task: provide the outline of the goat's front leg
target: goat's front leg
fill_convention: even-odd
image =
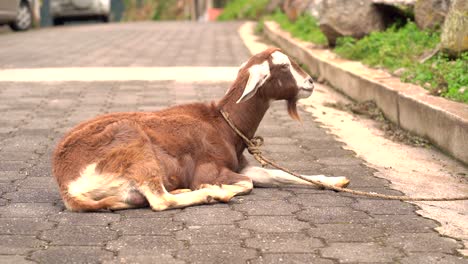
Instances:
[[[311,183],[303,180],[280,170],[266,169],[260,167],[251,166],[244,168],[240,173],[247,176],[253,181],[255,187],[269,187],[273,186],[294,185],[314,185]],[[338,187],[346,187],[350,181],[345,177],[329,177],[322,175],[301,175],[307,178],[313,180]]]

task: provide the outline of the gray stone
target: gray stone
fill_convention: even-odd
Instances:
[[[433,29],[437,26],[442,26],[451,4],[452,0],[417,0],[414,6],[414,10],[415,20],[418,26],[422,29]]]
[[[218,208],[210,206],[198,206],[196,207],[190,207],[185,209],[181,212],[174,216],[174,220],[184,222],[188,225],[223,225],[232,224],[235,222],[244,218],[242,214],[233,210],[229,208]]]
[[[408,203],[403,202],[394,200],[384,200],[362,199],[358,199],[357,203],[351,205],[351,207],[355,209],[364,211],[372,215],[379,214],[383,214],[387,215],[394,214],[400,215],[407,214],[414,214],[415,206]]]
[[[111,223],[118,222],[121,217],[119,214],[113,213],[108,213],[100,212],[94,213],[90,212],[86,213],[79,213],[67,211],[64,212],[60,212],[49,217],[48,220],[55,221],[65,226],[67,225],[76,226],[107,226]]]
[[[50,165],[46,166],[42,166],[36,165],[35,166],[28,168],[25,170],[27,174],[35,178],[41,177],[46,178],[52,178],[52,174],[51,167]]]
[[[285,198],[292,196],[292,194],[286,191],[280,190],[277,188],[254,188],[252,192],[249,195],[236,197],[238,198],[237,199],[241,201],[258,200],[282,200]]]
[[[299,210],[299,207],[286,201],[282,200],[264,201],[260,200],[258,201],[245,201],[241,203],[233,205],[234,209],[245,213],[248,215],[271,215],[269,216],[278,215],[293,215],[293,213]]]
[[[347,207],[312,207],[302,211],[297,214],[299,220],[305,221],[309,221],[312,223],[362,223],[362,221],[371,219],[370,216],[363,212]]]
[[[0,160],[7,161],[23,161],[25,162],[29,160],[33,160],[38,158],[40,156],[39,155],[33,152],[27,151],[3,151],[1,152],[0,153]]]
[[[177,209],[169,210],[158,212],[152,211],[149,207],[147,208],[143,208],[119,211],[115,212],[127,218],[146,218],[144,219],[151,218],[171,218],[175,215],[176,215],[182,211],[181,209]]]
[[[118,252],[120,256],[124,254],[127,258],[131,256],[152,255],[156,256],[165,255],[170,255],[174,252],[178,250],[182,250],[184,247],[184,243],[176,240],[174,238],[166,236],[149,236],[145,235],[141,236],[135,236],[127,236],[121,237],[116,240],[107,243],[106,248],[111,251]]]
[[[25,259],[27,258],[23,256],[7,255],[0,255],[0,263],[5,263],[24,264],[32,264],[35,262]]]
[[[21,189],[35,189],[42,188],[52,190],[57,190],[58,192],[57,184],[54,178],[50,177],[36,177],[30,176],[25,179],[17,183]]]
[[[313,254],[289,254],[283,253],[285,254],[263,254],[257,259],[250,262],[256,264],[264,263],[269,264],[297,264],[303,263],[326,264],[331,264],[335,263],[332,260],[324,259],[317,255]]]
[[[0,209],[0,217],[5,218],[5,217],[10,218],[43,218],[48,215],[55,214],[61,211],[61,208],[50,203],[12,203],[1,208]]]
[[[93,226],[79,226],[59,225],[57,228],[50,230],[43,231],[40,237],[44,240],[50,241],[50,245],[82,246],[87,246],[102,245],[106,242],[113,239],[117,238],[117,232],[113,231],[109,227]]]
[[[15,203],[53,203],[61,199],[61,198],[57,190],[41,189],[19,189],[18,191],[5,194],[4,197],[10,200]]]
[[[222,263],[246,263],[247,260],[255,258],[257,255],[255,250],[242,248],[236,245],[226,245],[222,244],[220,245],[195,245],[191,246],[188,250],[181,251],[177,253],[176,257],[183,260],[190,261],[190,263],[194,263],[206,264],[211,263],[215,264]]]
[[[298,220],[294,217],[286,216],[252,216],[247,219],[239,222],[240,227],[252,230],[256,232],[284,232],[288,233],[295,232],[301,232],[302,229],[310,228],[309,224]]]
[[[394,234],[389,237],[382,238],[386,245],[402,248],[406,252],[425,252],[430,253],[430,252],[453,253],[453,248],[461,248],[461,246],[453,239],[445,237],[441,237],[438,233],[433,232],[431,233],[401,234]]]
[[[32,166],[28,163],[23,161],[4,161],[0,160],[0,169],[4,172],[11,171],[15,172],[19,172]]]
[[[33,250],[37,250],[47,245],[47,243],[39,240],[34,236],[10,235],[0,235],[0,263],[6,263],[2,262],[1,255],[15,255],[13,254],[21,255],[25,254]]]
[[[0,234],[5,235],[3,234],[10,235],[37,235],[41,231],[49,229],[53,227],[53,223],[46,222],[44,219],[38,218],[0,218]]]
[[[324,246],[324,244],[318,239],[310,237],[302,233],[268,233],[266,234],[263,233],[255,235],[253,238],[246,239],[245,245],[250,248],[254,248],[260,250],[261,252],[276,253],[309,253],[315,250]]]
[[[179,240],[183,240],[187,241],[191,244],[236,244],[240,245],[242,240],[250,236],[250,232],[248,230],[240,229],[232,225],[217,225],[203,226],[189,225],[186,229],[176,232],[176,238]]]
[[[0,195],[4,194],[5,193],[10,192],[15,190],[15,188],[12,184],[6,183],[1,183],[1,180],[0,183]]]
[[[327,248],[319,249],[323,257],[330,258],[340,259],[340,263],[347,263],[356,262],[360,263],[365,262],[393,262],[394,258],[401,257],[404,255],[400,251],[392,247],[388,247],[382,246],[376,243],[331,243]]]
[[[369,227],[369,226],[361,224],[355,224],[347,223],[345,224],[315,224],[316,227],[308,229],[307,232],[311,237],[321,238],[328,242],[372,242],[379,238],[387,235],[384,229],[382,228]]]
[[[169,235],[173,233],[171,232],[177,231],[182,229],[182,223],[173,221],[169,218],[152,218],[148,219],[142,218],[129,218],[127,219],[123,219],[119,222],[113,223],[111,225],[112,229],[121,231],[125,235]]]
[[[444,23],[442,32],[441,37],[441,42],[440,44],[442,49],[454,55],[458,56],[462,52],[468,50],[468,40],[466,36],[468,35],[468,2],[465,0],[450,0],[453,2],[448,13]]]
[[[400,262],[403,264],[423,263],[428,264],[466,264],[467,262],[466,257],[456,256],[447,254],[430,252],[425,252],[423,253],[416,253],[411,254],[407,257],[404,257]]]
[[[373,5],[372,0],[353,1],[341,0],[330,0],[324,2],[322,12],[320,15],[319,25],[321,30],[327,38],[330,45],[334,46],[338,37],[347,36],[351,36],[357,38],[361,38],[373,31],[379,31],[385,28],[384,19],[381,13],[378,12],[377,8]]]
[[[354,202],[354,199],[347,197],[340,196],[340,195],[336,193],[320,192],[322,193],[304,194],[299,194],[296,196],[288,199],[291,203],[298,204],[305,208],[314,207],[347,207]]]
[[[433,232],[433,228],[437,227],[435,221],[428,219],[415,215],[375,215],[372,219],[366,220],[361,220],[361,223],[365,224],[368,226],[378,228],[384,228],[385,232],[389,234],[398,233],[422,233]]]
[[[66,247],[62,246],[58,247],[57,246],[53,246],[48,248],[45,250],[37,251],[32,254],[31,259],[40,263],[60,264],[63,263],[104,263],[113,260],[114,258],[113,254],[98,247],[82,247],[78,246]]]
[[[163,254],[155,254],[152,252],[141,252],[137,255],[130,253],[126,253],[120,254],[116,257],[118,263],[154,263],[175,264],[182,264],[186,263],[186,262],[182,260],[176,259],[171,255]],[[114,261],[110,261],[109,263],[114,263]],[[105,264],[109,262],[103,262]]]

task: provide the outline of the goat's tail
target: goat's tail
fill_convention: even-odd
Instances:
[[[103,198],[99,200],[94,200],[84,195],[73,196],[67,195],[63,195],[63,200],[67,209],[71,211],[77,211],[75,212],[86,211],[96,211],[101,210],[110,209],[115,207],[122,202],[120,197],[116,196],[110,196]]]

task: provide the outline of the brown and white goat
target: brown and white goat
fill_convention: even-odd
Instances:
[[[82,123],[70,131],[58,145],[53,156],[53,172],[59,186],[62,197],[67,208],[73,211],[91,211],[105,209],[113,210],[140,207],[150,205],[154,211],[218,202],[228,202],[233,196],[248,193],[256,186],[291,184],[310,184],[280,171],[247,166],[243,152],[246,146],[241,139],[229,126],[220,113],[221,108],[228,113],[233,122],[249,138],[253,137],[272,100],[286,100],[289,114],[297,120],[296,100],[311,96],[314,87],[312,79],[293,61],[278,49],[269,49],[252,57],[240,68],[237,78],[223,98],[217,103],[205,104],[199,103],[177,106],[156,112],[115,113],[102,116]],[[320,175],[307,177],[338,186],[346,186],[349,181],[343,177],[327,177]]]

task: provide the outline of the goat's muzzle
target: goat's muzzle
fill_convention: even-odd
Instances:
[[[299,99],[308,98],[312,93],[314,89],[314,84],[313,79],[309,77],[309,78],[304,80],[304,84],[299,88],[299,92],[297,96],[298,98]]]

